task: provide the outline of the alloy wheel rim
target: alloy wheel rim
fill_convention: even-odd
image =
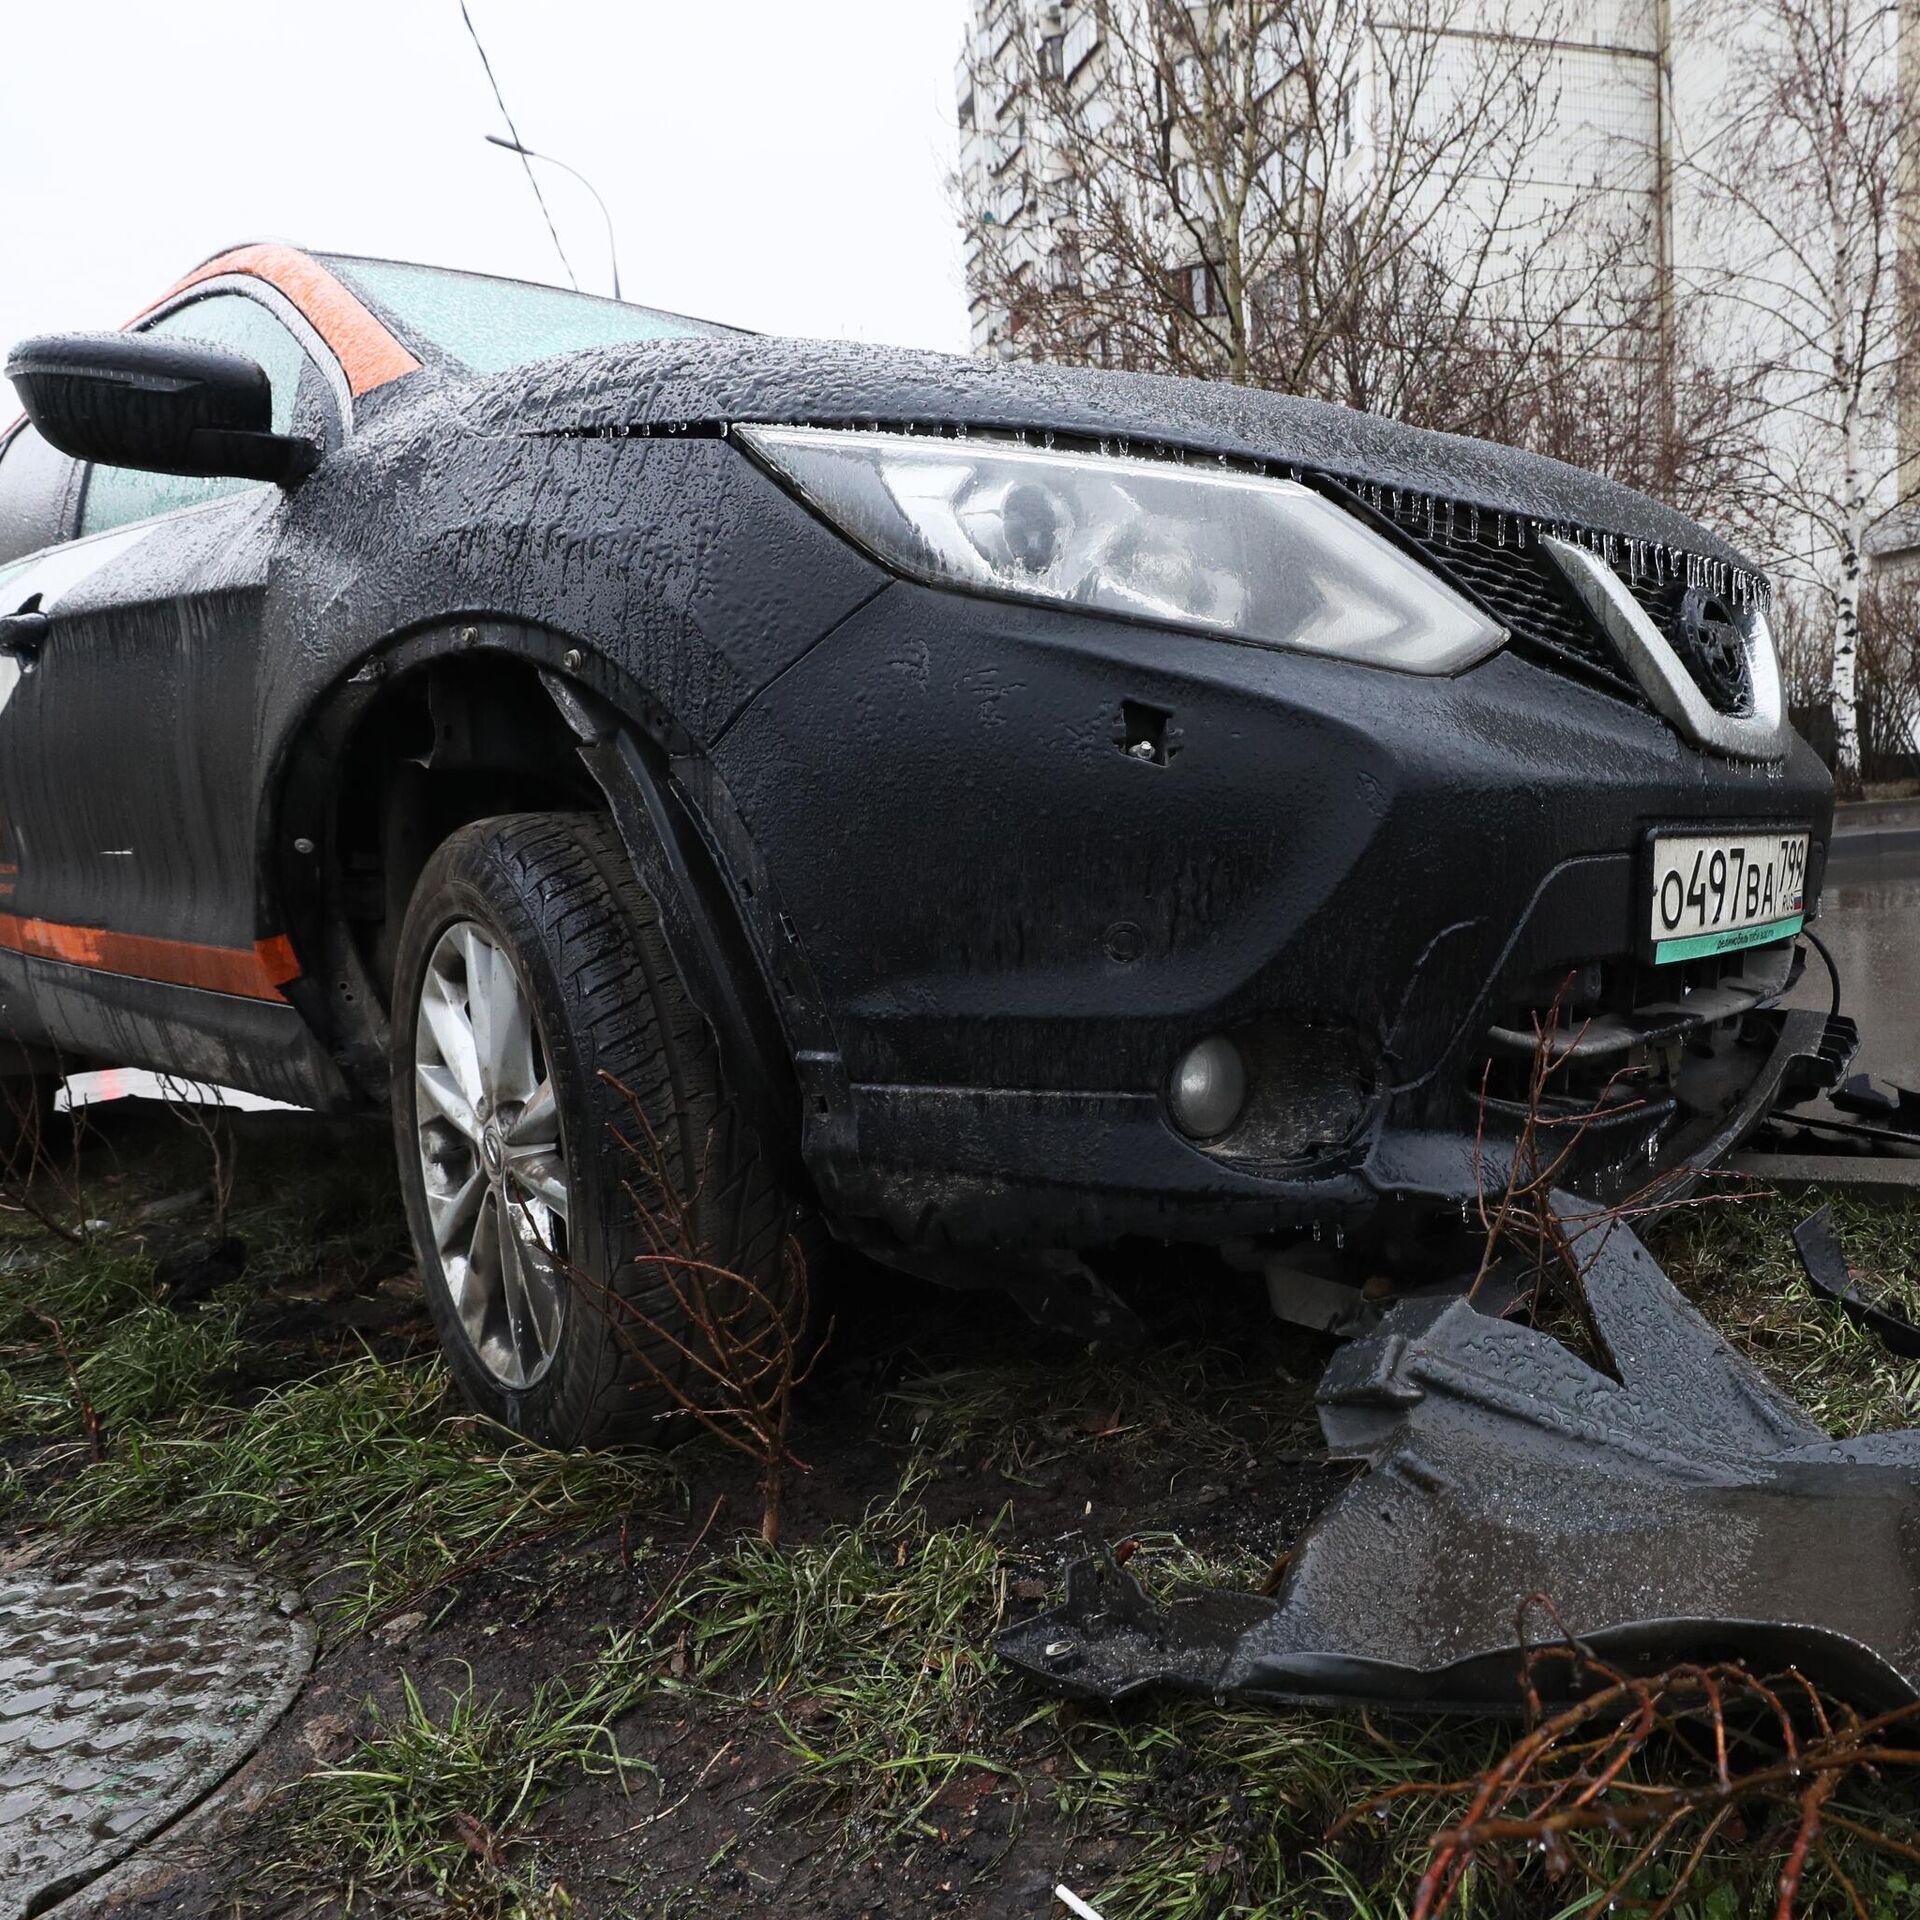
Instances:
[[[565,1294],[569,1202],[567,1166],[550,1067],[527,992],[508,954],[486,929],[471,921],[458,921],[440,934],[422,978],[415,1027],[415,1119],[429,1226],[456,1320],[478,1360],[502,1386],[518,1390],[533,1385],[549,1367],[559,1337]]]

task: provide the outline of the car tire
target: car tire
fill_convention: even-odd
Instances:
[[[402,1186],[427,1301],[450,1366],[466,1398],[481,1413],[546,1446],[590,1446],[639,1436],[701,1385],[680,1344],[707,1351],[682,1306],[689,1269],[658,1257],[664,1229],[669,1245],[747,1281],[725,1305],[747,1314],[802,1313],[796,1214],[723,1086],[715,1039],[672,964],[654,900],[640,884],[611,821],[588,812],[496,816],[459,829],[432,854],[413,893],[397,947],[392,1021],[393,1107]],[[679,1196],[676,1211],[655,1204],[662,1189]]]

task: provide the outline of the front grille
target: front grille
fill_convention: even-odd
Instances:
[[[1340,482],[1401,533],[1443,574],[1471,591],[1508,630],[1515,652],[1645,706],[1638,683],[1606,635],[1598,628],[1538,540],[1541,523],[1424,494],[1363,483]],[[1670,643],[1705,697],[1722,713],[1750,712],[1752,695],[1743,670],[1722,650],[1698,644],[1699,622],[1681,618],[1689,593],[1711,593],[1730,606],[1743,605],[1765,593],[1760,581],[1723,565],[1667,548],[1655,548],[1557,526],[1545,529],[1605,551],[1605,556]]]
[[[1470,589],[1508,630],[1517,651],[1632,700],[1641,700],[1639,686],[1604,634],[1597,629],[1544,549],[1513,518],[1389,490],[1377,509],[1447,575]]]
[[[1719,712],[1746,718],[1753,710],[1753,691],[1743,653],[1725,622],[1732,617],[1724,595],[1711,594],[1703,584],[1688,586],[1684,577],[1654,577],[1639,573],[1629,580],[1630,591],[1674,647],[1694,683]],[[1700,618],[1702,612],[1714,608],[1718,601],[1721,621]],[[1695,602],[1689,619],[1688,600]]]

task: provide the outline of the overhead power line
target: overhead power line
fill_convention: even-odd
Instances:
[[[523,166],[563,267],[574,290],[579,291],[579,282],[572,269],[533,167],[527,150],[521,140],[507,106],[492,65],[469,12],[466,0],[459,0],[461,16],[482,64],[516,151],[521,155]]]

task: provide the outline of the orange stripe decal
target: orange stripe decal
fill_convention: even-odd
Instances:
[[[257,942],[252,949],[231,949],[96,928],[79,927],[0,913],[0,946],[31,957],[168,984],[269,1001],[283,1000],[279,988],[301,973],[291,946],[284,935]]]
[[[359,395],[420,368],[417,360],[346,286],[311,257],[288,245],[259,243],[230,250],[191,272],[137,317],[205,280],[231,274],[251,275],[275,287],[301,312],[340,362],[352,394]]]
[[[302,970],[289,940],[284,934],[255,942],[255,952],[267,980],[277,988],[299,977]]]

